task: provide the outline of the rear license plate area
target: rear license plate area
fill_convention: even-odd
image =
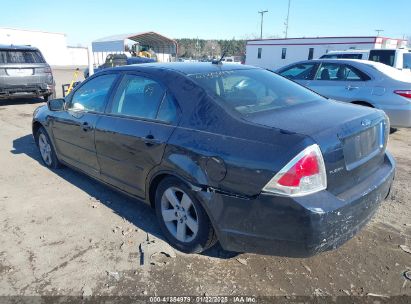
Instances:
[[[33,69],[7,69],[7,74],[10,76],[29,76],[33,75]]]
[[[363,131],[352,136],[347,137],[343,141],[343,145],[344,157],[347,170],[351,170],[363,164],[380,153],[384,146],[384,126],[383,122],[381,122]]]

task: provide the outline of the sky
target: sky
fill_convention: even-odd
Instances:
[[[13,0],[2,4],[2,15],[0,19],[0,27],[5,27],[66,33],[69,45],[86,45],[96,39],[116,34],[135,33],[146,31],[155,31],[168,37],[177,38],[228,39],[249,39],[260,35],[260,10],[269,10],[264,16],[263,37],[284,36],[284,24],[287,13],[288,0],[144,0],[113,0],[75,0],[68,1],[44,0]],[[411,0],[291,0],[288,37],[347,36],[376,36],[376,29],[385,30],[379,35],[394,38],[411,37]]]

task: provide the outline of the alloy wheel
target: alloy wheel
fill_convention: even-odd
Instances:
[[[38,141],[40,152],[43,160],[49,167],[52,163],[51,148],[49,141],[45,135],[46,134],[40,133]]]
[[[199,228],[198,215],[195,207],[190,197],[182,190],[176,187],[169,187],[163,194],[161,200],[161,213],[164,223],[168,230],[178,241],[187,243],[193,240],[197,235]]]

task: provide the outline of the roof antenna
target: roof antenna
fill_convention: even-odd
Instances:
[[[224,51],[220,59],[218,60],[214,60],[213,59],[212,64],[222,64],[222,60],[223,60],[226,54],[226,51]]]

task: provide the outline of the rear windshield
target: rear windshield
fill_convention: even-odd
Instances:
[[[245,115],[288,107],[313,101],[321,98],[319,95],[303,87],[272,72],[260,69],[252,69],[248,70],[243,70],[223,71],[190,75],[190,77],[213,96],[224,106],[241,114]]]
[[[322,59],[362,59],[363,55],[361,54],[328,54],[320,57]]]
[[[0,64],[10,64],[31,63],[45,63],[45,62],[42,56],[39,51],[19,50],[0,50]]]

